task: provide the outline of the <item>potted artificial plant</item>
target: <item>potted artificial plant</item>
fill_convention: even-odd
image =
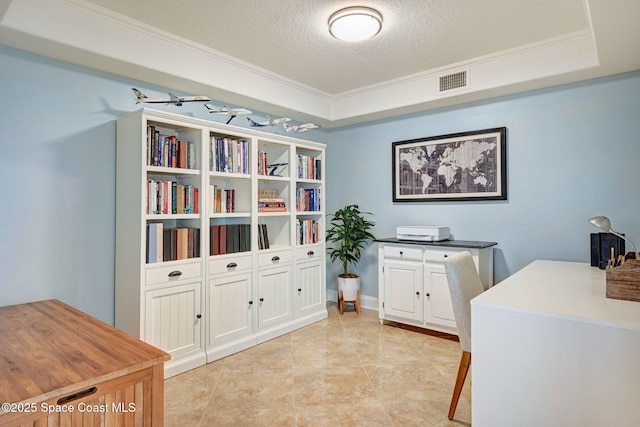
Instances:
[[[364,215],[372,215],[367,212],[360,212],[358,205],[347,205],[337,211],[333,214],[329,214],[330,224],[326,234],[326,241],[335,244],[327,250],[332,261],[340,260],[342,267],[342,272],[338,277],[338,292],[342,291],[344,301],[356,301],[360,285],[359,275],[349,272],[348,267],[350,263],[357,264],[361,257],[361,251],[369,240],[375,239],[374,235],[369,231],[375,224],[367,220]]]

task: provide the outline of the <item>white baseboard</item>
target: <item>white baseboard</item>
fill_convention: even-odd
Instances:
[[[378,303],[378,298],[364,295],[361,295],[360,300],[360,307],[377,311],[379,306]],[[338,299],[338,294],[337,290],[331,289],[327,289],[327,300],[337,303]]]

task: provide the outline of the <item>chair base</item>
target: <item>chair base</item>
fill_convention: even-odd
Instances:
[[[354,304],[357,315],[359,315],[360,311],[360,290],[357,291],[357,295],[356,300],[350,301],[345,301],[343,297],[343,292],[341,289],[338,294],[338,306],[340,314],[343,315],[344,311],[344,305],[348,303]]]
[[[469,352],[463,351],[462,354],[453,394],[449,411],[448,415],[448,419],[452,420],[454,415],[465,380],[468,372],[471,361],[471,353]]]

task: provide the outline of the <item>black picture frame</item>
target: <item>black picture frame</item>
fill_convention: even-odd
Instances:
[[[493,128],[393,142],[392,146],[393,202],[424,202],[507,200],[507,156],[506,151],[507,127]]]

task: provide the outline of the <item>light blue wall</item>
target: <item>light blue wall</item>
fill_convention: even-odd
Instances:
[[[640,199],[638,195],[640,148],[640,72],[622,76],[406,118],[324,133],[320,130],[302,136],[329,144],[327,154],[327,213],[346,203],[357,203],[374,214],[377,236],[392,236],[398,224],[442,224],[450,226],[455,237],[461,239],[498,241],[495,263],[496,279],[500,281],[535,258],[588,261],[588,235],[595,230],[585,221],[598,213],[610,216],[616,228],[635,240],[640,239]],[[115,118],[138,108],[129,89],[134,85],[157,96],[167,89],[47,59],[0,45],[0,131],[0,201],[0,306],[55,297],[107,322],[113,323],[114,297],[115,171]],[[505,202],[412,203],[396,204],[391,203],[391,141],[500,126],[508,126],[509,200]],[[376,257],[372,245],[357,270],[363,277],[363,295],[377,296]],[[208,114],[201,105],[186,105],[182,107],[158,106],[154,108],[223,121]],[[329,288],[335,289],[334,266],[329,263]],[[232,123],[243,126],[244,119]]]
[[[131,87],[138,87],[149,95],[161,96],[167,89],[80,67],[0,46],[0,272],[0,306],[52,298],[56,298],[113,325],[114,307],[115,186],[116,118],[142,107],[135,102]],[[226,122],[226,116],[212,116],[201,104],[186,104],[181,107],[157,105],[152,108],[180,113],[220,122]],[[321,130],[295,136],[323,142],[327,135]],[[231,124],[246,127],[244,117],[239,116]],[[263,114],[256,112],[252,118],[264,118]]]
[[[456,239],[499,242],[495,252],[495,278],[497,283],[537,258],[589,262],[589,234],[598,231],[586,221],[594,215],[606,215],[611,219],[615,230],[625,233],[640,245],[640,81],[640,72],[498,99],[493,101],[417,115],[407,118],[339,130],[332,133],[327,151],[328,162],[327,187],[329,213],[347,203],[356,203],[364,210],[374,213],[376,237],[394,237],[396,225],[447,225]],[[508,201],[481,202],[392,203],[391,162],[391,142],[501,126],[508,127]],[[362,295],[377,296],[376,245],[371,245],[356,271],[362,275]],[[329,288],[335,289],[336,265],[329,265],[327,273]]]

